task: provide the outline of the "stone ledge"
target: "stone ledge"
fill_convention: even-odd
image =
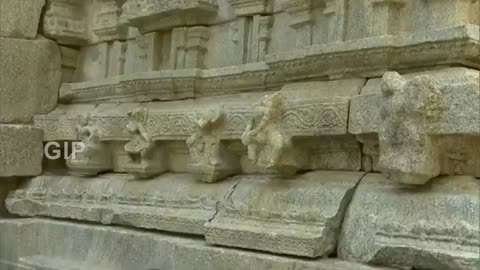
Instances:
[[[69,176],[39,176],[28,181],[16,191],[10,194],[6,201],[6,206],[9,212],[23,216],[46,216],[58,218],[65,218],[95,222],[106,224],[119,224],[142,228],[152,229],[191,234],[204,234],[204,223],[213,218],[216,212],[216,205],[230,190],[236,182],[235,180],[225,181],[215,185],[211,185],[196,181],[192,175],[182,174],[165,174],[150,180],[134,180],[132,176],[119,174],[107,174],[93,178],[85,178]]]
[[[423,269],[470,270],[477,269],[480,262],[480,226],[479,212],[480,206],[480,180],[468,176],[442,177],[434,179],[423,187],[400,186],[387,180],[381,174],[369,174],[363,178],[354,195],[345,217],[339,243],[338,253],[341,258],[379,265],[384,265]]]
[[[102,266],[106,269],[150,269],[173,270],[250,270],[254,269],[289,270],[393,270],[389,268],[375,267],[334,259],[306,260],[233,249],[208,246],[203,241],[176,236],[172,236],[126,229],[118,227],[108,227],[42,219],[5,219],[0,221],[0,229],[5,237],[0,238],[0,267],[6,266],[10,269],[21,270],[32,269],[25,267],[22,261],[43,260],[50,258],[60,258],[64,262],[80,262],[91,265]],[[48,267],[53,267],[49,262]]]
[[[304,174],[292,179],[278,179],[271,177],[253,177],[241,180],[232,193],[226,200],[220,202],[218,212],[213,219],[207,224],[206,241],[211,244],[230,246],[308,257],[318,257],[330,255],[335,250],[337,238],[344,212],[358,182],[364,174],[363,172],[316,171]]]
[[[480,69],[478,25],[466,25],[441,30],[405,35],[372,37],[358,40],[316,45],[288,53],[267,55],[266,62],[261,62],[224,68],[204,69],[168,70],[140,73],[126,74],[102,80],[63,84],[60,93],[61,102],[68,103],[128,102],[160,100],[169,100],[259,91],[266,91],[278,89],[287,82],[302,80],[323,79],[327,77],[371,77],[380,76],[387,70],[412,70],[441,65],[460,65]]]

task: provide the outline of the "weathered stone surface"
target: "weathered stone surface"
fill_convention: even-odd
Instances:
[[[41,15],[42,9],[45,4],[45,0],[2,0],[0,3],[0,37],[32,39],[36,37]]]
[[[32,176],[39,175],[42,171],[43,144],[42,143],[43,131],[30,125],[20,125],[0,124],[0,177],[19,176]]]
[[[33,114],[45,114],[52,110],[56,106],[61,77],[61,62],[60,51],[57,45],[52,41],[42,38],[34,40],[27,40],[4,38],[0,38],[0,77],[0,122],[26,122],[31,121]]]
[[[440,101],[439,115],[436,121],[428,125],[428,133],[439,135],[468,134],[480,134],[480,125],[474,123],[480,123],[480,104],[478,101],[480,97],[480,86],[479,71],[474,69],[462,68],[448,68],[437,70],[406,74],[402,76],[408,80],[420,76],[430,76],[440,84],[440,93],[439,97]],[[377,133],[381,127],[380,110],[382,104],[381,95],[381,86],[383,82],[381,78],[375,78],[368,81],[366,85],[362,89],[360,95],[351,98],[351,108],[349,122],[349,133],[356,134]]]
[[[19,182],[18,179],[17,179],[13,177],[9,177],[5,178],[6,177],[0,177],[0,218],[6,216],[8,216],[8,213],[5,207],[5,200],[10,191],[11,191],[15,190],[18,186]]]
[[[10,219],[0,221],[0,229],[2,233],[0,240],[0,268],[8,270],[27,270],[38,269],[61,270],[117,270],[144,269],[179,270],[250,270],[254,269],[271,270],[386,270],[388,268],[371,267],[360,264],[333,259],[309,260],[290,258],[239,250],[208,246],[201,240],[178,237],[149,232],[136,231],[118,227],[109,227],[41,219]]]
[[[349,207],[346,213],[339,243],[338,254],[340,258],[375,264],[419,269],[452,270],[477,270],[480,263],[480,196],[480,181],[468,176],[444,177],[434,179],[423,187],[411,187],[399,186],[388,181],[381,174],[368,174],[362,180],[354,195]]]
[[[280,179],[273,177],[241,177],[231,196],[220,202],[218,213],[207,225],[206,239],[207,243],[266,251],[277,253],[311,257],[326,256],[334,252],[343,215],[354,191],[357,183],[363,177],[363,172],[315,171],[290,179]]]
[[[192,175],[182,174],[167,174],[148,180],[134,180],[133,176],[122,174],[106,174],[91,178],[83,178],[71,176],[40,176],[29,180],[7,198],[6,205],[9,212],[24,216],[45,216],[99,222],[106,224],[120,224],[136,227],[192,234],[203,234],[205,230],[204,223],[213,218],[216,212],[216,204],[229,194],[236,181],[224,181],[215,185],[211,185],[197,181]]]
[[[371,157],[376,170],[380,170],[392,180],[400,183],[417,184],[423,184],[442,172],[459,175],[466,173],[472,175],[478,176],[476,166],[479,160],[474,141],[461,136],[477,136],[480,132],[480,101],[479,71],[463,68],[450,68],[440,70],[409,74],[402,76],[395,73],[386,73],[383,79],[375,79],[369,80],[360,95],[351,99],[349,123],[349,131],[357,136]],[[379,147],[370,138],[375,138],[379,133]],[[464,138],[464,143],[458,143]],[[473,147],[464,147],[469,144]],[[463,168],[453,169],[458,166]]]

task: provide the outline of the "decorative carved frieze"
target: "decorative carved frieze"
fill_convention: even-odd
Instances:
[[[77,130],[78,138],[83,144],[83,151],[78,152],[74,157],[67,159],[66,163],[72,175],[85,176],[92,176],[102,172],[112,170],[112,159],[107,145],[103,143],[99,140],[98,128],[97,128],[89,115],[80,115],[78,119]]]
[[[239,16],[250,16],[252,15],[263,14],[271,12],[272,8],[273,1],[267,0],[228,0],[228,1],[233,8],[236,15]]]
[[[239,158],[229,149],[225,143],[221,141],[220,136],[225,127],[226,117],[225,113],[222,108],[216,108],[205,111],[200,117],[195,120],[196,129],[193,135],[188,138],[186,142],[190,150],[190,154],[194,171],[202,182],[214,182],[236,173],[240,170]]]
[[[126,162],[125,167],[126,171],[140,178],[148,178],[159,174],[167,170],[163,150],[161,147],[155,147],[155,143],[153,140],[147,127],[147,123],[149,120],[148,110],[145,108],[138,108],[128,113],[128,124],[126,125],[126,129],[130,136],[130,140],[124,145],[124,149],[127,154],[128,159]]]
[[[347,129],[348,105],[349,96],[357,93],[365,80],[344,80],[346,81],[301,83],[288,86],[281,92],[289,102],[283,107],[282,121],[282,130],[292,136],[312,136],[345,134]],[[149,109],[148,120],[145,124],[153,140],[186,140],[196,129],[195,119],[199,116],[206,106],[215,106],[220,102],[213,98],[204,98],[197,101],[173,101],[160,103],[144,103],[143,106]],[[263,98],[263,93],[252,93],[246,96],[242,95],[234,96],[223,100],[226,121],[225,128],[221,134],[221,139],[240,139],[245,131],[253,113],[251,105]],[[135,103],[127,103],[120,105],[106,103],[99,105],[92,112],[92,117],[99,122],[97,126],[100,128],[101,140],[129,140],[130,136],[125,129],[127,119],[124,112],[134,109],[139,104]],[[43,129],[45,133],[45,140],[62,140],[77,137],[71,132],[75,130],[71,125],[75,126],[70,119],[74,116],[65,115],[69,113],[75,115],[76,106],[87,106],[79,104],[74,106],[70,105],[59,106],[57,110],[48,115],[35,117],[35,124]],[[323,91],[310,91],[312,87]]]
[[[182,0],[178,1],[164,0],[128,0],[123,4],[121,18],[122,24],[139,28],[142,33],[174,28],[174,27],[200,25],[207,25],[216,13],[218,8],[216,0]]]

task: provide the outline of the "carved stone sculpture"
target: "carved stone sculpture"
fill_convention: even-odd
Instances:
[[[410,80],[406,80],[396,72],[387,72],[383,77],[382,94],[383,102],[380,115],[382,124],[379,133],[379,140],[380,154],[379,165],[380,169],[389,179],[399,183],[412,184],[424,184],[432,178],[438,176],[440,172],[440,161],[436,139],[428,134],[430,125],[434,123],[439,111],[440,84],[432,77],[426,76],[418,76]]]
[[[281,174],[287,176],[294,175],[299,168],[301,156],[295,155],[291,139],[291,137],[282,130],[282,120],[284,108],[286,105],[286,100],[279,91],[274,94],[265,96],[258,104],[254,105],[254,110],[253,115],[242,136],[242,143],[247,146],[248,158],[250,160],[258,166],[268,169],[275,169]]]
[[[225,112],[221,109],[212,109],[206,111],[202,116],[195,121],[196,127],[196,131],[186,142],[189,148],[194,170],[198,175],[200,180],[206,182],[212,182],[220,180],[239,171],[240,166],[237,158],[220,139],[220,135],[225,126]]]
[[[70,174],[81,176],[91,176],[96,175],[101,172],[107,171],[112,169],[112,164],[109,150],[107,145],[101,142],[99,138],[98,130],[90,115],[84,116],[80,115],[78,119],[77,132],[78,139],[83,143],[84,151],[77,153],[66,161]]]
[[[150,135],[146,129],[146,123],[148,116],[148,111],[143,108],[138,108],[128,113],[128,123],[126,128],[131,137],[130,141],[124,145],[124,149],[128,154],[128,160],[126,166],[126,171],[140,178],[148,178],[161,173],[166,170],[163,160],[163,153],[160,148],[155,150],[155,144]]]

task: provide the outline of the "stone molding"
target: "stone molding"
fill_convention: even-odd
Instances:
[[[197,51],[191,65],[182,64],[177,68],[186,68],[124,74],[103,79],[81,82],[63,84],[60,93],[60,101],[64,103],[95,103],[111,101],[133,102],[137,101],[170,100],[216,95],[226,93],[266,91],[280,87],[287,82],[308,79],[342,76],[347,77],[371,77],[382,76],[386,70],[396,70],[421,68],[438,65],[462,65],[474,68],[480,67],[477,54],[480,50],[479,35],[479,26],[466,25],[418,34],[412,34],[374,37],[362,40],[346,41],[320,45],[314,45],[287,53],[265,55],[265,48],[269,38],[268,31],[263,31],[264,33],[255,47],[257,52],[252,59],[266,59],[262,62],[222,68],[204,69],[194,69],[202,67],[202,50]],[[176,60],[178,52],[172,48],[172,52]],[[449,51],[448,56],[443,52]]]

